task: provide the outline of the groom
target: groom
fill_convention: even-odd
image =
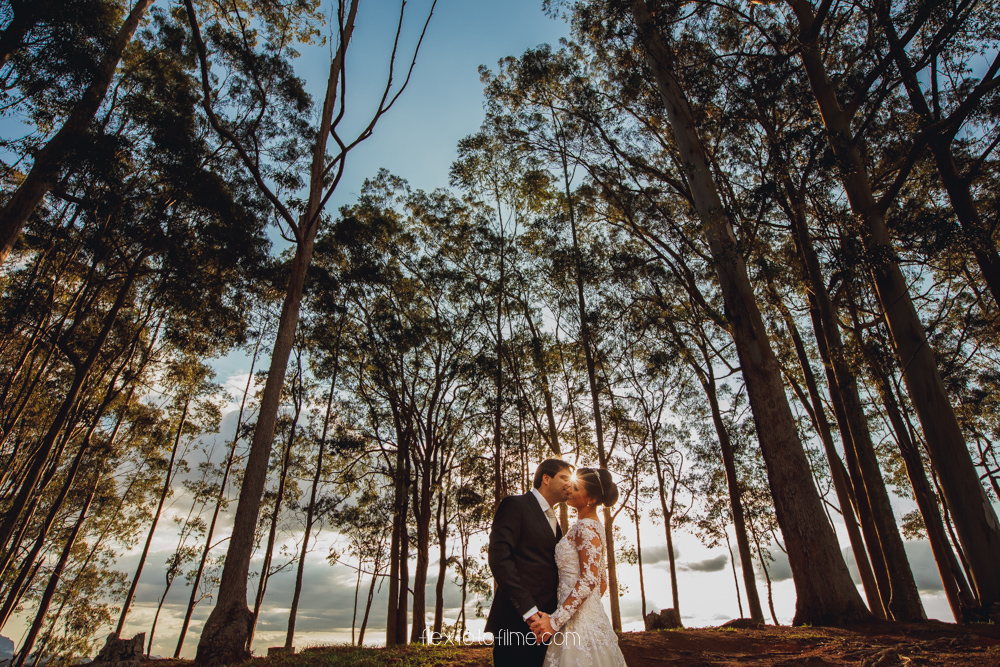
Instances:
[[[558,459],[546,459],[536,469],[532,491],[523,495],[504,498],[497,509],[491,529],[488,552],[489,564],[497,585],[485,630],[494,634],[493,658],[495,667],[541,667],[547,648],[531,632],[527,622],[539,619],[539,612],[552,613],[557,607],[558,572],[554,555],[556,543],[562,535],[557,519],[555,506],[569,498],[573,490],[572,465]]]

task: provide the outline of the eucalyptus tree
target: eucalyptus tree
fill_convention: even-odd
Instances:
[[[453,466],[458,444],[467,434],[466,423],[481,411],[483,384],[476,359],[482,354],[481,315],[476,306],[478,284],[461,269],[461,260],[476,229],[465,206],[445,193],[410,193],[404,184],[385,175],[369,183],[360,204],[347,212],[359,225],[386,225],[397,232],[386,256],[379,259],[379,273],[350,293],[350,307],[364,333],[367,374],[359,379],[367,398],[375,403],[369,413],[388,412],[394,425],[396,454],[405,450],[407,460],[395,463],[410,471],[409,503],[415,530],[416,569],[414,573],[411,641],[419,641],[425,634],[426,583],[430,561],[431,529],[436,513],[435,505]],[[397,523],[407,520],[400,504]]]
[[[678,78],[672,32],[678,16],[657,4],[655,19],[646,3],[639,0],[633,3],[616,2],[579,4],[574,7],[575,32],[590,50],[599,54],[609,78],[621,76],[624,67],[639,68],[646,82],[654,82],[673,132],[671,138],[680,154],[679,169],[690,189],[689,211],[697,216],[726,307],[727,325],[735,342],[755,419],[770,426],[757,432],[771,481],[775,505],[785,538],[797,590],[797,622],[828,623],[869,617],[852,583],[833,531],[824,518],[821,502],[810,477],[808,462],[785,396],[783,383],[749,278],[740,244],[734,232],[735,220],[723,202],[690,101]],[[637,51],[645,56],[645,62],[635,60]]]
[[[856,232],[865,250],[865,264],[890,330],[892,344],[901,363],[905,383],[924,432],[924,437],[968,558],[978,596],[983,605],[989,607],[1000,598],[1000,572],[992,565],[1000,559],[1000,522],[981,485],[939,368],[937,356],[914,304],[907,279],[901,269],[887,224],[887,214],[908,171],[904,163],[895,181],[881,191],[872,180],[872,166],[865,156],[868,144],[865,134],[854,130],[869,105],[878,103],[880,96],[872,94],[871,86],[887,78],[879,58],[857,63],[858,82],[850,88],[839,88],[831,77],[823,55],[830,49],[831,27],[840,24],[841,14],[817,7],[806,0],[789,1],[788,33],[799,43],[796,52],[807,75],[818,108],[826,128],[829,145],[838,162],[842,186],[858,223]],[[892,48],[899,51],[917,36],[928,21],[930,6],[913,15],[902,15],[889,19],[901,23],[905,34]],[[884,36],[885,24],[874,27],[876,42]]]
[[[494,494],[496,506],[508,494],[503,463],[503,428],[505,384],[504,370],[504,359],[511,353],[504,348],[504,327],[511,324],[512,278],[518,259],[518,237],[528,223],[526,219],[539,205],[538,174],[532,173],[532,157],[525,155],[511,138],[502,118],[488,117],[478,133],[459,140],[457,159],[451,167],[451,183],[464,189],[471,198],[480,202],[484,210],[474,252],[467,254],[462,266],[482,284],[480,288],[482,317],[494,341],[495,396],[493,409],[494,423]],[[490,258],[496,258],[496,266],[490,266]]]
[[[0,535],[7,544],[5,563],[21,539],[55,473],[60,469],[79,424],[92,423],[84,443],[99,429],[103,414],[124,399],[126,405],[133,402],[138,384],[151,381],[166,348],[180,348],[191,354],[204,354],[241,335],[242,271],[261,258],[260,229],[239,188],[239,179],[223,182],[224,165],[217,162],[218,172],[209,174],[204,146],[196,136],[182,132],[190,120],[189,87],[176,70],[161,67],[173,54],[151,41],[138,45],[150,58],[122,73],[130,85],[101,117],[103,132],[86,155],[77,155],[71,171],[62,181],[65,205],[56,216],[36,216],[29,220],[23,266],[9,269],[4,298],[7,304],[22,304],[5,310],[4,349],[13,363],[7,366],[6,437],[36,431],[39,447],[28,450],[16,443],[4,453],[16,476],[7,477],[12,503],[4,508]],[[46,385],[58,397],[54,403],[33,400]],[[154,111],[147,103],[157,96],[169,100]]]
[[[432,1],[416,31],[418,38],[401,84],[394,81],[399,43],[405,27],[405,4],[401,2],[386,84],[372,114],[353,138],[343,137],[341,124],[346,114],[346,56],[357,20],[361,0],[339,1],[329,17],[334,44],[318,127],[310,129],[307,119],[310,103],[288,61],[298,41],[308,41],[316,34],[319,2],[306,2],[271,13],[267,7],[249,18],[238,12],[199,15],[192,0],[185,0],[185,8],[200,67],[203,112],[222,146],[238,155],[244,169],[251,175],[259,191],[268,201],[294,251],[258,417],[248,457],[218,598],[200,638],[197,659],[200,664],[223,664],[246,656],[251,614],[246,606],[247,577],[282,387],[299,317],[306,274],[312,258],[317,233],[325,220],[323,209],[340,182],[348,153],[371,135],[379,120],[388,112],[407,85],[434,6]],[[224,78],[212,79],[217,67],[228,70]],[[327,154],[331,140],[337,147],[332,157]],[[254,20],[261,21],[261,40]],[[210,29],[203,33],[202,24],[207,19]]]

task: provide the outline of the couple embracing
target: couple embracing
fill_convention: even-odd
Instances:
[[[488,550],[490,567],[497,585],[485,630],[494,634],[493,656],[496,667],[621,667],[625,665],[618,641],[600,599],[607,588],[605,529],[598,519],[597,507],[614,505],[619,494],[608,470],[583,468],[574,471],[571,465],[555,458],[543,461],[536,470],[532,491],[524,495],[507,497],[500,503],[493,521]],[[557,518],[556,507],[561,501],[577,510],[577,522],[563,536]]]

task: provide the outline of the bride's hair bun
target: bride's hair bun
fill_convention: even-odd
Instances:
[[[604,491],[604,496],[602,500],[602,505],[609,507],[613,506],[617,501],[619,497],[619,492],[616,484],[613,480],[610,472],[605,469],[598,469]]]
[[[582,468],[577,470],[577,478],[582,481],[588,496],[605,506],[609,507],[614,505],[619,497],[618,489],[609,471],[605,469]]]

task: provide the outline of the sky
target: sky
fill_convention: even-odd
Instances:
[[[476,131],[484,117],[478,66],[495,68],[497,60],[543,43],[555,44],[569,32],[565,23],[545,16],[539,0],[439,0],[408,88],[369,140],[350,154],[342,182],[331,202],[332,208],[355,201],[364,180],[384,168],[424,190],[448,186],[448,169],[456,156],[456,141]],[[350,641],[355,572],[344,565],[331,566],[324,558],[337,539],[326,532],[307,560],[306,585],[299,613],[296,647]],[[717,625],[739,615],[729,553],[724,549],[706,549],[695,537],[679,531],[676,536],[682,621],[689,627]],[[365,0],[359,15],[357,31],[349,52],[349,125],[362,122],[384,84],[389,43],[399,4],[390,0]],[[163,517],[124,634],[148,631],[163,585],[163,564],[177,545],[173,522]],[[647,611],[671,606],[666,547],[662,527],[647,521],[642,528]],[[270,646],[282,644],[293,582],[292,571],[272,578],[254,649],[261,654]],[[951,621],[927,542],[908,542],[907,549],[929,617]],[[178,581],[165,603],[152,653],[171,656],[189,592]],[[642,629],[637,568],[623,565],[618,575],[626,591],[620,602],[625,630]],[[305,49],[296,66],[314,96],[321,96],[329,60],[326,48]],[[790,623],[794,610],[794,592],[787,564],[781,559],[773,565],[774,605],[780,623]],[[216,361],[217,381],[225,384],[235,396],[241,394],[251,363],[245,355],[236,354]],[[375,600],[368,635],[369,641],[384,641],[385,590]],[[197,609],[183,656],[193,656],[200,628],[210,608],[203,604]],[[221,432],[213,437],[223,443],[233,431],[238,404],[225,411]],[[454,619],[459,601],[459,588],[450,584],[446,589],[446,617]],[[122,556],[117,566],[131,575],[138,560],[138,549]],[[176,493],[169,514],[186,515],[186,496]],[[406,9],[416,18],[429,6],[428,0],[411,0]],[[17,641],[24,629],[19,618],[7,626],[6,634]],[[483,619],[469,621],[474,636],[482,631]],[[766,606],[767,593],[761,574],[758,590]],[[896,508],[898,516],[912,508],[901,501]],[[291,535],[285,544],[294,549],[300,536]],[[218,538],[230,530],[225,517]],[[624,526],[626,540],[634,539],[629,525]],[[840,525],[841,544],[847,546],[846,534]],[[0,131],[11,131],[10,123],[1,123]],[[433,577],[427,590],[434,591]],[[250,566],[259,569],[259,559]],[[429,571],[436,572],[436,560]]]

